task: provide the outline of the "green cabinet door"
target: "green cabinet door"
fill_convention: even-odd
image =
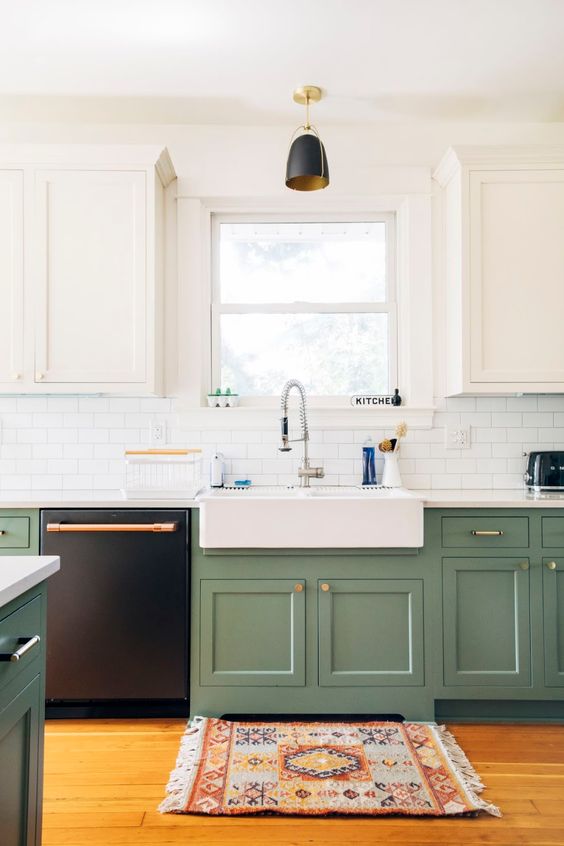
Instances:
[[[443,558],[443,617],[444,685],[486,686],[499,687],[529,686],[531,682],[530,664],[531,646],[530,637],[529,560],[525,558],[511,558],[483,557],[479,558]]]
[[[38,676],[0,711],[0,843],[4,846],[34,846],[40,839],[38,780],[39,731],[41,707],[40,695],[41,691],[40,678]]]
[[[304,686],[305,679],[305,582],[301,580],[275,579],[207,579],[200,582],[201,597],[200,648],[200,685],[265,686]]]
[[[544,634],[545,682],[546,687],[564,687],[564,558],[543,558],[543,600]]]
[[[324,686],[400,686],[409,685],[422,686],[424,682],[423,637],[423,581],[416,579],[332,579],[318,584],[319,606],[319,685]]]

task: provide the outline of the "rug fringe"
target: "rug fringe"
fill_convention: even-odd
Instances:
[[[471,801],[475,804],[477,809],[485,811],[496,817],[502,817],[500,809],[493,804],[481,798],[478,794],[485,789],[484,785],[470,761],[450,731],[443,724],[432,727],[437,731],[439,738],[461,781]]]
[[[185,808],[188,796],[195,774],[196,766],[205,732],[207,718],[196,716],[188,725],[181,739],[179,751],[175,766],[170,775],[166,790],[166,797],[158,807],[159,813],[181,813]]]

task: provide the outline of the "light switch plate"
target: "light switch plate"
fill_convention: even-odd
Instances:
[[[468,449],[470,446],[470,427],[461,427],[457,428],[451,427],[445,427],[445,449]]]

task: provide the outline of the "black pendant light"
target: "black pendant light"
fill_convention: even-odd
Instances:
[[[324,146],[315,127],[311,125],[309,118],[309,107],[311,102],[317,102],[323,97],[320,87],[308,85],[295,90],[293,96],[294,101],[306,106],[306,121],[304,125],[297,128],[293,135],[287,161],[285,185],[289,188],[300,191],[312,191],[322,189],[329,185],[329,170]],[[304,130],[302,134],[295,138],[296,132]]]

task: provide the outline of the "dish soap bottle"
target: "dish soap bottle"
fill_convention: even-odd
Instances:
[[[371,437],[368,437],[364,443],[362,452],[363,474],[362,485],[372,485],[376,484],[375,461],[375,448]]]

